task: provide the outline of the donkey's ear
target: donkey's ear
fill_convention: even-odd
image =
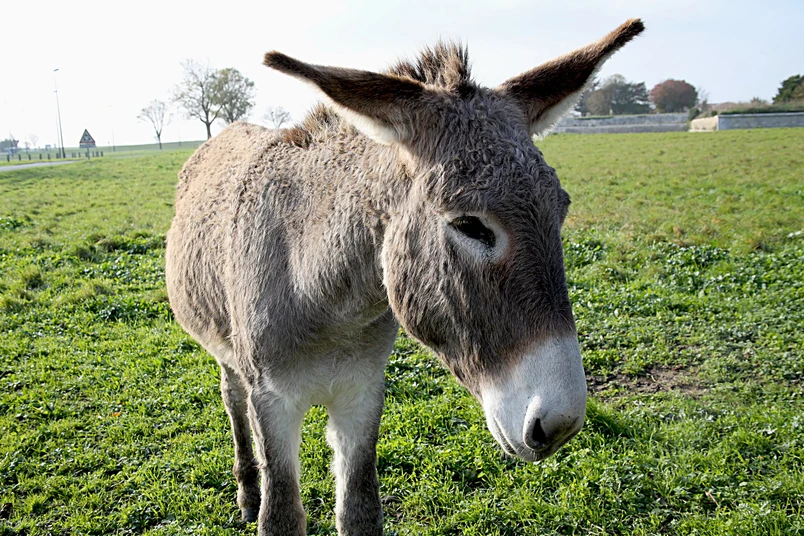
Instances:
[[[569,110],[575,106],[601,66],[612,54],[644,30],[644,25],[640,19],[630,19],[599,41],[552,60],[507,81],[496,89],[514,98],[526,113],[532,135],[542,135],[547,133]]]
[[[314,85],[327,95],[336,111],[346,120],[367,136],[380,143],[388,145],[407,141],[412,138],[411,126],[413,113],[424,93],[424,86],[420,83],[412,80],[391,75],[386,75],[365,71],[308,64],[275,51],[265,54],[264,65]]]

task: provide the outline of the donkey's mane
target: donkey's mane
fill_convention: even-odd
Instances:
[[[425,47],[415,60],[400,60],[383,73],[410,79],[429,85],[444,88],[463,96],[471,95],[477,87],[471,78],[471,71],[467,48],[463,43],[439,41],[432,47]],[[283,138],[285,142],[304,147],[308,146],[316,134],[340,127],[352,128],[341,121],[339,117],[324,103],[318,103],[305,117],[302,122],[285,131]]]
[[[458,91],[464,91],[474,86],[471,77],[471,72],[467,47],[460,43],[439,41],[432,47],[425,47],[414,61],[401,60],[385,73],[408,78],[427,84]]]

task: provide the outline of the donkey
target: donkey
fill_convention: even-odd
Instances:
[[[506,453],[533,462],[549,456],[581,430],[586,408],[585,376],[566,284],[560,231],[571,200],[531,139],[549,130],[577,101],[605,60],[644,29],[641,20],[630,20],[599,41],[516,76],[491,90],[472,81],[465,47],[441,42],[412,62],[400,62],[384,74],[307,64],[277,52],[266,53],[264,64],[320,88],[326,100],[297,127],[279,132],[239,122],[200,147],[180,171],[173,222],[167,237],[166,276],[169,299],[177,320],[217,361],[221,370],[221,392],[233,432],[238,505],[245,520],[258,522],[259,535],[305,535],[306,521],[299,489],[301,423],[311,405],[326,405],[329,417],[327,439],[334,451],[333,471],[336,478],[336,522],[339,535],[382,534],[382,515],[376,466],[376,446],[384,396],[384,368],[400,326],[433,351],[482,405],[490,432]]]

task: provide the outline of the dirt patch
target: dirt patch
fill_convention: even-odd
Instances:
[[[695,369],[682,367],[654,367],[639,376],[630,376],[619,373],[605,376],[593,375],[587,377],[588,392],[613,397],[641,393],[676,392],[693,397],[697,397],[703,394],[706,390]]]

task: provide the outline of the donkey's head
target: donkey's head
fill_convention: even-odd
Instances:
[[[409,194],[396,205],[387,224],[381,258],[390,305],[405,330],[436,351],[453,373],[482,403],[491,432],[507,453],[535,461],[550,455],[580,430],[585,416],[586,383],[566,284],[560,231],[571,200],[531,140],[532,135],[545,133],[573,106],[605,60],[644,29],[640,20],[630,20],[601,40],[514,77],[495,89],[481,88],[471,81],[464,48],[442,44],[424,52],[417,63],[401,63],[386,74],[311,65],[275,52],[266,54],[265,64],[316,85],[329,97],[331,108],[373,141],[396,148],[410,180]]]

